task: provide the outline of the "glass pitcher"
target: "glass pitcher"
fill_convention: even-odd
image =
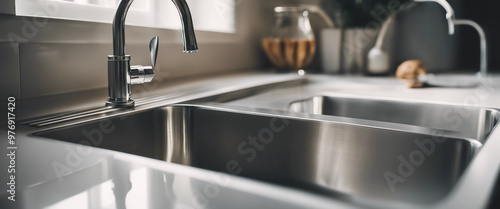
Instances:
[[[274,64],[278,71],[283,72],[295,71],[301,74],[305,73],[304,68],[308,66],[313,59],[316,49],[316,41],[309,19],[309,12],[307,8],[297,7],[275,7],[275,24],[270,34],[262,39],[262,47],[270,61]]]

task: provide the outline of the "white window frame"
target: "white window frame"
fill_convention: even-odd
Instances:
[[[116,6],[102,6],[84,3],[85,0],[73,0],[76,2],[72,2],[57,0],[15,0],[16,15],[21,16],[43,17],[50,18],[71,20],[106,23],[112,23],[116,8]],[[236,17],[234,5],[235,0],[186,0],[190,6],[193,19],[196,30],[213,32],[234,34],[236,31],[235,21]],[[177,10],[170,0],[136,0],[131,6],[127,18],[126,25],[157,28],[178,29],[181,27],[180,19]],[[139,1],[148,2],[141,4]]]

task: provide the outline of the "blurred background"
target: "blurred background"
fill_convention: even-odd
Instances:
[[[430,2],[414,4],[396,14],[392,33],[388,36],[387,41],[391,48],[392,68],[393,73],[399,64],[408,59],[420,59],[426,64],[430,72],[470,72],[477,71],[479,66],[479,36],[473,28],[468,26],[456,26],[455,35],[449,36],[447,22],[445,18],[445,11],[440,5]],[[500,24],[495,23],[500,17],[497,10],[500,6],[500,2],[487,0],[470,1],[462,0],[447,0],[454,9],[457,19],[469,19],[478,23],[485,31],[488,43],[489,65],[490,72],[497,72],[500,68]],[[351,16],[343,14],[346,20],[345,24],[339,21],[343,19],[337,17],[341,15],[334,7],[345,2],[355,2],[353,1],[331,0],[275,0],[269,2],[266,10],[272,12],[272,6],[292,4],[314,4],[322,6],[333,17],[336,27],[349,28],[364,28],[367,22],[372,21],[368,11],[357,16],[356,9]],[[315,30],[315,34],[320,35],[320,30],[326,27],[318,16],[311,15],[311,22]],[[366,5],[373,5],[377,2],[388,3],[407,3],[411,1],[355,1],[358,2],[366,2]],[[321,69],[320,55],[317,55],[312,65],[314,69]],[[372,7],[376,13],[381,12],[380,8]]]
[[[31,0],[8,0],[1,3],[0,16],[0,60],[3,66],[0,87],[9,90],[1,93],[14,95],[20,98],[29,98],[103,88],[107,87],[106,70],[106,56],[111,53],[111,23],[114,13],[114,5],[119,1],[72,0],[46,1],[48,6]],[[316,5],[325,9],[336,22],[335,29],[348,31],[363,27],[363,20],[372,8],[368,7],[364,13],[354,10],[340,10],[356,21],[349,22],[349,18],[344,18],[344,23],[339,23],[337,15],[339,11],[331,8],[332,2],[347,2],[342,0],[187,0],[191,6],[199,43],[200,50],[197,54],[187,55],[182,53],[181,35],[177,31],[180,26],[175,8],[169,1],[157,0],[142,0],[133,4],[127,20],[128,27],[126,31],[127,53],[133,56],[136,64],[149,64],[147,44],[154,35],[160,35],[160,47],[156,79],[161,82],[182,77],[199,76],[258,69],[271,72],[272,64],[266,56],[261,46],[261,39],[269,34],[274,22],[274,6],[296,6],[301,4]],[[419,3],[400,11],[395,18],[394,24],[386,38],[386,46],[391,58],[390,75],[392,76],[397,66],[405,60],[420,59],[427,67],[429,72],[476,72],[479,68],[479,41],[477,33],[471,26],[457,26],[455,35],[448,35],[445,11],[440,5],[433,3]],[[467,1],[463,0],[449,0],[458,19],[471,19],[480,24],[486,32],[488,43],[490,72],[497,72],[500,68],[500,25],[495,22],[500,19],[498,10],[500,2],[488,0]],[[317,49],[308,71],[315,73],[323,73],[321,35],[326,26],[318,15],[310,14],[310,20],[317,42]],[[403,4],[408,1],[384,1],[365,0],[353,2],[362,5],[371,5],[375,2]]]

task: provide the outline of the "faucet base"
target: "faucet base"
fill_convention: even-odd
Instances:
[[[130,96],[131,90],[130,83],[131,85],[130,68],[130,55],[117,56],[113,55],[108,55],[108,90],[109,96],[105,106],[118,107],[134,107],[134,102]]]
[[[135,106],[135,101],[131,99],[127,101],[119,101],[108,99],[106,102],[106,106],[109,106],[115,108],[131,108]]]

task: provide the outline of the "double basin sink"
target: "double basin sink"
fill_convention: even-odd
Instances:
[[[444,104],[415,102],[356,97],[332,96],[316,96],[297,101],[289,101],[287,109],[254,108],[224,104],[177,104],[79,124],[36,133],[37,136],[77,143],[88,141],[96,147],[139,155],[164,161],[216,171],[300,189],[329,197],[347,201],[359,197],[420,203],[428,203],[444,198],[453,188],[468,165],[485,142],[497,123],[500,113],[493,109]],[[92,132],[107,127],[106,131]]]

